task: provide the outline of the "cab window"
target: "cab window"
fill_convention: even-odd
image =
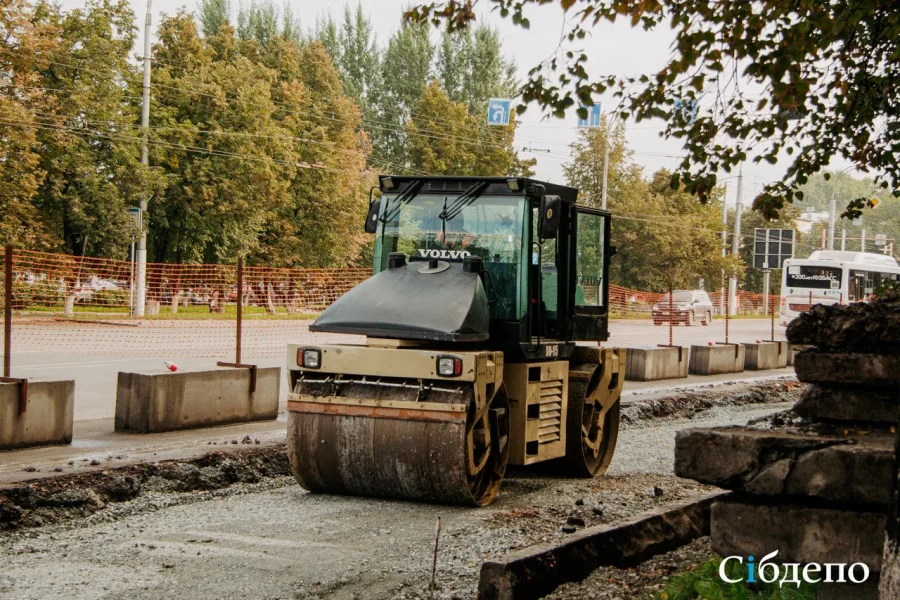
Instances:
[[[577,216],[577,242],[575,252],[576,281],[575,302],[577,306],[606,306],[606,300],[603,293],[605,216],[601,215],[578,211]]]

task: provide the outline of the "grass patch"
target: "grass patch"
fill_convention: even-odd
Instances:
[[[816,600],[817,593],[815,584],[801,582],[799,586],[792,584],[786,584],[782,587],[776,582],[769,584],[760,581],[754,584],[749,584],[743,581],[734,584],[723,581],[719,575],[720,557],[715,557],[694,570],[672,577],[665,590],[657,593],[656,600]],[[747,575],[747,567],[732,560],[725,568],[729,579],[744,579]]]

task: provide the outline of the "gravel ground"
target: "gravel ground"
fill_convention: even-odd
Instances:
[[[145,478],[142,491],[134,497],[50,522],[38,526],[0,534],[0,553],[5,559],[0,575],[0,597],[31,598],[212,598],[380,599],[427,598],[436,521],[442,519],[435,598],[473,598],[481,561],[526,546],[565,537],[562,526],[589,526],[608,522],[712,489],[671,475],[675,431],[686,427],[736,424],[788,407],[790,403],[734,405],[725,397],[725,405],[691,417],[634,419],[620,431],[618,450],[608,475],[594,480],[558,478],[535,469],[510,472],[494,505],[477,510],[424,504],[307,494],[269,463],[270,475],[259,477],[214,465],[175,466]],[[650,571],[632,587],[629,572],[605,578],[608,595],[564,597],[631,598],[631,589],[643,589],[660,579]],[[225,472],[228,486],[186,492],[180,481],[187,479],[218,485]],[[687,553],[684,565],[707,559]],[[180,469],[183,477],[169,477],[164,473]]]

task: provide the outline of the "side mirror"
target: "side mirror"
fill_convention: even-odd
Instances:
[[[560,225],[562,203],[560,197],[555,195],[544,195],[541,199],[540,207],[539,236],[542,239],[551,239],[557,237]]]
[[[369,206],[364,227],[365,233],[377,233],[378,219],[381,200],[374,200],[373,197],[374,191],[379,188],[377,186],[373,186],[370,190],[369,195]]]
[[[617,254],[617,247],[615,246],[610,246],[609,249],[609,257],[611,258]]]
[[[370,204],[365,224],[365,233],[376,233],[378,228],[378,219],[381,200],[376,200]]]

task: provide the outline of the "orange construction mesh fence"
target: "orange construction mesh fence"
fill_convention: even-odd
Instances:
[[[11,298],[13,351],[63,352],[98,355],[155,357],[190,356],[233,359],[235,355],[238,278],[237,265],[147,264],[145,318],[136,318],[136,272],[132,262],[17,250],[13,250]],[[357,337],[310,333],[308,327],[315,315],[371,274],[371,269],[299,269],[248,266],[243,268],[242,355],[256,357],[281,357],[286,343],[361,341]],[[611,319],[650,318],[653,306],[665,295],[612,285],[608,293]],[[739,292],[735,314],[764,316],[778,310],[778,296],[770,296],[768,303],[758,294]],[[721,315],[720,292],[711,292],[712,315]],[[621,343],[629,343],[627,334]]]
[[[15,249],[12,263],[13,351],[57,351],[118,356],[194,356],[232,359],[235,353],[238,288],[237,265],[147,264],[145,317],[135,318],[137,293],[135,269],[131,262],[35,252]],[[369,269],[280,269],[250,266],[243,268],[243,308],[242,353],[254,356],[281,356],[286,343],[310,336],[307,321],[372,273]],[[339,340],[343,336],[329,336],[328,340]]]

